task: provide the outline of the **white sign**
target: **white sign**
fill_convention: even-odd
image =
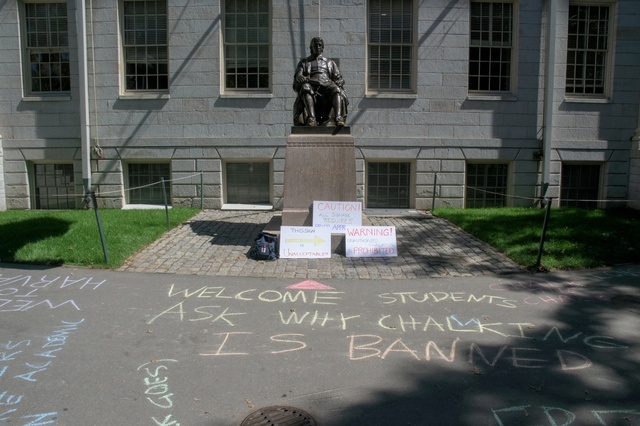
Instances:
[[[345,239],[346,257],[397,257],[397,248],[396,231],[395,226],[361,226],[359,227],[347,227]]]
[[[286,226],[281,226],[280,230],[279,251],[280,258],[331,258],[331,230],[322,228]]]
[[[345,233],[347,226],[362,226],[362,203],[358,202],[321,201],[320,201],[314,201],[313,206],[313,227],[329,229],[333,233]]]

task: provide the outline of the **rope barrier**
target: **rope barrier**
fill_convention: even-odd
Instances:
[[[126,188],[123,190],[109,191],[101,192],[97,195],[119,194],[123,191],[132,191],[149,187],[157,185],[162,185],[162,180],[156,182],[131,188]],[[181,177],[173,179],[165,179],[164,181],[165,183],[174,181],[178,181],[188,179],[196,176],[200,176],[205,172],[200,172],[190,175]],[[55,198],[82,197],[86,194],[66,194],[64,195],[52,195],[47,197]]]
[[[465,185],[465,189],[470,189],[476,191],[494,195],[498,195],[509,198],[533,201],[538,201],[549,197],[530,197],[511,195],[500,192],[491,191],[475,187]],[[636,200],[622,199],[570,199],[560,198],[561,202],[590,203],[625,203],[634,201]],[[162,185],[162,181],[158,181],[152,183],[131,188],[127,188],[120,190],[101,192],[97,195],[103,196],[113,194],[120,194],[124,191],[132,191],[158,185]],[[164,180],[165,183],[170,182],[174,182],[189,179],[198,176],[202,176],[204,172],[198,172],[193,174],[177,178]],[[51,195],[47,197],[54,198],[83,197],[85,194],[68,194],[64,195]]]
[[[472,189],[476,191],[492,194],[499,195],[506,197],[520,199],[536,201],[540,200],[540,197],[534,197],[536,198],[511,195],[503,193],[491,191],[486,190],[469,186],[464,186],[468,189]]]
[[[601,203],[616,202],[630,202],[634,200],[622,199],[614,199],[616,200],[608,199],[576,199],[560,198],[560,202],[597,202]],[[529,197],[517,196],[491,191],[481,189],[469,186],[466,186],[466,188],[475,190],[481,192],[492,194],[499,195],[510,198],[522,199],[526,200],[537,201],[544,198],[550,198],[548,197],[534,197],[536,198]],[[557,198],[556,196],[552,198]]]

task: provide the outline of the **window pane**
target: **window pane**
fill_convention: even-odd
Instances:
[[[123,10],[123,34],[125,58],[126,91],[164,91],[168,90],[168,57],[167,34],[167,5],[165,0],[125,0]]]
[[[471,5],[470,25],[471,29],[470,36],[469,59],[469,91],[507,92],[511,90],[511,64],[513,32],[513,4],[508,2],[481,2],[473,1]]]

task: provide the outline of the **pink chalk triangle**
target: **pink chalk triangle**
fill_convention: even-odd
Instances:
[[[291,289],[312,290],[335,290],[334,288],[318,282],[311,280],[307,280],[287,287],[287,289]]]

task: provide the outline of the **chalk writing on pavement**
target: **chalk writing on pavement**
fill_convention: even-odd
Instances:
[[[180,426],[180,424],[173,416],[171,411],[174,405],[173,399],[174,395],[169,389],[169,381],[168,372],[172,364],[178,361],[174,359],[162,359],[151,361],[143,364],[136,369],[143,375],[144,393],[146,400],[162,413],[159,417],[152,416],[151,419],[155,425],[164,426]]]
[[[26,381],[29,388],[36,385],[45,371],[53,367],[56,360],[61,354],[69,339],[84,322],[84,318],[77,321],[62,321],[51,331],[43,337],[38,336],[18,341],[8,341],[0,343],[0,421],[14,422],[21,421],[21,425],[40,425],[55,424],[58,417],[58,412],[36,413],[22,413],[19,404],[29,396],[15,391],[18,387],[23,390]]]
[[[54,276],[56,277],[24,275],[17,275],[7,276],[0,273],[0,312],[26,312],[37,308],[42,309],[60,309],[64,308],[79,311],[80,307],[74,300],[65,298],[55,299],[43,296],[44,289],[51,288],[78,291],[94,291],[107,282],[106,280],[97,281],[92,277]]]

